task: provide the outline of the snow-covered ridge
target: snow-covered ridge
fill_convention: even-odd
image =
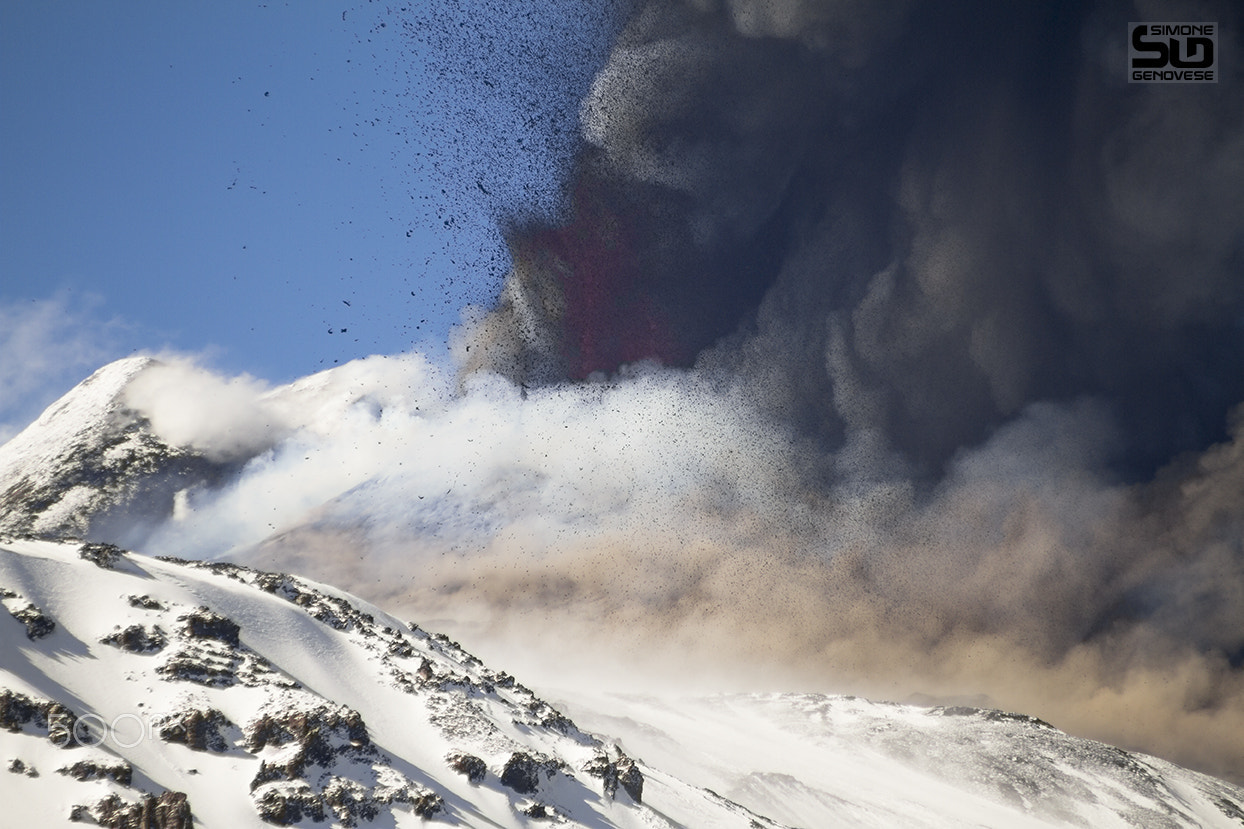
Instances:
[[[184,360],[138,356],[106,364],[47,408],[40,417],[0,447],[0,535],[54,539],[86,539],[138,546],[151,533],[199,497],[229,485],[244,468],[300,429],[316,434],[342,428],[352,415],[368,418],[399,397],[415,409],[432,406],[439,392],[432,368],[424,360],[373,358],[385,366],[384,381],[364,375],[371,369],[354,362],[272,389],[248,376],[224,378]],[[331,490],[333,495],[352,485],[349,481]],[[421,392],[408,388],[423,383]]]
[[[355,598],[297,578],[231,566],[145,558],[104,546],[15,540],[0,547],[0,583],[14,599],[0,655],[0,755],[10,772],[5,782],[26,791],[17,825],[55,825],[75,814],[107,823],[116,812],[137,815],[163,805],[173,826],[185,816],[167,804],[184,802],[200,826],[409,824],[429,819],[461,826],[524,826],[536,819],[578,826],[780,826],[668,776],[649,784],[647,770],[615,745],[589,735],[509,675],[491,670],[450,641],[394,619]],[[43,621],[36,636],[16,611],[31,606]]]
[[[75,819],[119,826],[377,825],[651,827],[914,826],[1239,826],[1244,820],[1244,790],[1152,758],[1069,736],[1034,718],[976,709],[902,706],[811,694],[731,695],[682,699],[583,694],[560,711],[506,673],[491,669],[449,639],[403,622],[352,596],[304,579],[225,564],[146,558],[105,544],[0,541],[0,628],[0,773],[11,798],[13,825],[49,826]]]

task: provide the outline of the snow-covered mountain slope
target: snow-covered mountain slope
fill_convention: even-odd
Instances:
[[[227,488],[250,463],[263,460],[278,443],[293,436],[291,453],[304,449],[321,463],[320,474],[311,476],[320,483],[284,500],[277,514],[296,518],[366,481],[390,446],[363,452],[348,434],[359,419],[369,424],[389,405],[414,411],[434,405],[444,380],[428,380],[435,372],[423,358],[375,358],[339,366],[272,389],[248,377],[225,379],[179,358],[157,359],[140,355],[105,365],[48,407],[40,417],[0,448],[0,535],[54,539],[83,539],[139,546],[156,530]],[[197,523],[187,531],[211,556],[226,552],[238,539],[232,538],[219,550],[211,544],[216,537]],[[262,540],[276,526],[255,519],[234,531],[253,543]],[[343,434],[337,456],[326,458],[311,446],[334,430]],[[236,522],[239,505],[230,501],[222,509]]]
[[[1071,737],[1031,718],[973,709],[920,708],[812,695],[745,695],[660,700],[601,692],[572,699],[573,721],[505,673],[491,670],[450,640],[399,621],[355,597],[295,577],[215,564],[145,558],[113,547],[26,540],[0,543],[0,631],[0,780],[6,793],[5,826],[57,826],[76,818],[116,826],[403,825],[636,827],[1029,826],[1244,826],[1244,790],[1161,761]]]
[[[57,401],[32,424],[0,448],[0,534],[50,537],[111,538],[163,520],[172,513],[176,491],[218,482],[232,467],[191,449],[173,446],[157,437],[145,418],[127,406],[125,392],[137,378],[161,364],[150,357],[135,357],[114,362],[102,368]]]
[[[8,614],[0,618],[0,758],[5,766],[6,826],[56,826],[76,815],[111,825],[139,825],[143,813],[164,815],[156,825],[207,827],[263,825],[414,825],[425,819],[457,826],[526,826],[535,821],[583,827],[779,827],[772,821],[629,758],[614,745],[586,733],[510,676],[490,670],[454,643],[398,621],[357,599],[300,579],[228,566],[150,559],[103,546],[15,540],[0,547],[0,581]]]
[[[682,697],[579,692],[552,697],[584,727],[612,734],[626,750],[661,768],[783,822],[799,826],[907,827],[948,826],[1032,827],[1237,827],[1244,823],[1241,789],[1149,756],[1070,736],[1033,717],[970,707],[933,707],[871,702],[860,698],[809,694],[743,694]]]

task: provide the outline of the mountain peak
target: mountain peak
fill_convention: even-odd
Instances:
[[[171,446],[154,434],[146,418],[127,404],[126,392],[138,378],[163,363],[145,355],[118,360],[101,368],[48,407],[34,422],[0,448],[0,536],[126,540],[117,528],[124,525],[128,534],[171,513],[175,488],[199,485],[219,479],[225,468],[190,449]]]

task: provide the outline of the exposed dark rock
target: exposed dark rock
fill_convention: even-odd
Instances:
[[[982,715],[985,720],[993,722],[1016,722],[1044,729],[1057,730],[1052,724],[1035,716],[993,709],[985,709]]]
[[[223,616],[201,610],[178,619],[186,623],[181,631],[177,649],[155,668],[156,672],[172,680],[191,682],[210,687],[230,687],[238,683],[252,687],[267,685],[290,688],[298,687],[295,681],[279,673],[262,657],[238,642],[238,626]],[[192,631],[197,629],[200,635],[196,636]]]
[[[533,802],[521,810],[521,813],[528,817],[536,819],[547,819],[553,817],[549,809],[544,804],[537,802]]]
[[[490,676],[490,679],[498,688],[509,689],[515,688],[516,682],[512,676],[504,671]]]
[[[57,769],[57,773],[63,774],[81,782],[96,780],[108,779],[127,787],[131,785],[132,779],[132,768],[128,762],[120,761],[113,763],[98,761],[82,760],[65,767]]]
[[[487,771],[486,763],[480,758],[466,753],[455,752],[448,755],[446,761],[451,769],[466,776],[471,783],[480,783],[486,775]]]
[[[210,687],[229,687],[237,683],[237,668],[240,658],[227,654],[223,655],[200,650],[182,650],[157,667],[156,672],[170,679],[189,682]]]
[[[20,597],[6,590],[5,604],[11,615],[25,626],[27,638],[33,641],[52,633],[55,628],[55,623],[53,619],[28,600],[24,605],[20,603]]]
[[[320,821],[327,817],[339,825],[350,827],[374,820],[386,806],[399,802],[409,803],[417,815],[428,818],[444,810],[442,798],[392,771],[392,760],[372,744],[360,714],[346,707],[325,705],[308,710],[293,710],[264,714],[245,728],[246,750],[255,754],[270,746],[283,747],[275,759],[264,759],[250,785],[257,808],[263,820],[282,825],[305,819]],[[364,780],[355,779],[362,772]],[[369,781],[367,775],[378,775]],[[379,774],[388,765],[389,771]]]
[[[342,736],[350,745],[361,746],[371,745],[366,726],[359,713],[345,706],[332,707],[326,705],[309,710],[300,710],[262,715],[246,727],[246,750],[251,754],[257,753],[269,744],[279,746],[294,742],[302,742],[326,731]]]
[[[79,745],[73,737],[78,720],[75,714],[63,705],[53,701],[30,697],[7,689],[0,689],[0,726],[11,732],[23,732],[28,724],[38,732],[43,732],[52,743],[62,749]]]
[[[607,754],[603,753],[598,754],[583,767],[583,771],[602,780],[604,793],[611,799],[615,798],[619,784],[635,803],[641,803],[644,780],[642,773],[635,762],[615,747],[618,755],[617,760],[610,760]]]
[[[251,783],[252,791],[267,783],[278,780],[297,780],[305,776],[308,766],[331,767],[337,757],[354,760],[374,759],[379,753],[370,742],[365,725],[359,713],[343,706],[336,708],[322,706],[312,710],[263,715],[246,728],[246,750],[254,755],[268,745],[279,746],[296,743],[299,748],[280,761],[264,760]]]
[[[379,815],[379,807],[369,790],[358,782],[335,777],[324,789],[323,800],[342,824],[351,827],[358,825],[359,820],[371,822]]]
[[[1015,722],[1030,725],[1035,727],[1056,730],[1054,726],[1047,722],[1034,716],[993,709],[985,709],[966,706],[947,706],[930,709],[930,714],[943,716],[958,717],[977,717],[992,722]]]
[[[240,628],[235,622],[205,607],[201,607],[178,617],[180,641],[177,650],[156,668],[157,672],[171,679],[190,682],[211,687],[229,687],[239,683],[249,686],[276,685],[283,687],[296,687],[297,683],[280,674],[264,659],[240,643]]]
[[[131,594],[128,598],[129,604],[133,607],[150,610],[165,610],[164,605],[149,596],[145,595],[137,596]]]
[[[1244,808],[1230,800],[1224,797],[1217,797],[1212,800],[1220,811],[1229,818],[1237,820],[1244,825]]]
[[[0,726],[12,732],[19,732],[25,724],[35,721],[45,709],[42,707],[50,704],[45,700],[37,700],[4,688],[0,693]],[[46,728],[46,718],[42,726]]]
[[[239,634],[240,630],[239,625],[226,617],[211,611],[208,607],[203,606],[188,614],[178,617],[178,621],[184,622],[184,633],[188,636],[195,638],[214,639],[236,647],[240,644]]]
[[[157,626],[148,627],[138,624],[134,624],[122,630],[119,629],[101,639],[101,643],[110,644],[132,653],[145,654],[158,652],[164,649],[168,641],[167,636],[161,628]]]
[[[433,633],[428,640],[429,644],[437,651],[449,657],[456,662],[466,667],[483,667],[482,661],[468,652],[456,641],[452,640],[446,635],[442,633]]]
[[[444,801],[442,797],[433,793],[425,793],[413,798],[412,805],[414,814],[422,818],[427,819],[444,812]]]
[[[540,771],[545,765],[529,754],[522,752],[514,752],[504,766],[500,779],[501,783],[519,793],[526,794],[531,794],[537,791],[540,781]]]
[[[413,646],[397,630],[386,626],[383,630],[384,635],[389,638],[389,642],[386,653],[390,656],[401,658],[409,658],[414,656],[416,652]]]
[[[637,803],[641,803],[644,783],[644,778],[637,765],[629,758],[622,756],[617,763],[618,782],[631,798]]]
[[[12,773],[24,775],[28,777],[34,778],[40,775],[33,765],[29,765],[19,758],[13,758],[8,765],[7,770]]]
[[[532,723],[568,736],[573,736],[581,734],[577,726],[569,719],[543,700],[534,698],[527,704],[527,709],[532,715]]]
[[[274,825],[285,826],[298,823],[305,819],[309,819],[315,822],[322,822],[325,818],[324,806],[319,796],[313,792],[307,786],[296,791],[280,790],[273,788],[266,790],[256,804],[257,811],[261,819]]]
[[[223,729],[236,727],[219,710],[207,708],[187,710],[161,719],[156,724],[160,738],[171,743],[183,744],[195,751],[225,752],[229,750],[229,743],[221,732]]]
[[[100,568],[112,570],[125,551],[113,544],[103,543],[84,543],[79,549],[79,556],[84,559],[90,561]]]
[[[255,573],[254,584],[262,590],[279,596],[302,608],[315,619],[337,630],[345,631],[374,625],[374,617],[356,609],[347,601],[339,597],[330,596],[309,587],[293,576],[279,573],[260,573]]]

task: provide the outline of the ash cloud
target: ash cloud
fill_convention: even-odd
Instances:
[[[576,602],[621,615],[620,629],[699,641],[746,642],[796,675],[921,678],[943,689],[982,690],[1078,727],[1241,774],[1244,553],[1239,533],[1237,405],[1244,401],[1244,111],[1235,104],[1242,76],[1226,61],[1216,86],[1127,84],[1125,24],[1136,19],[1218,21],[1221,55],[1238,50],[1239,9],[1227,3],[968,3],[657,0],[638,4],[581,105],[583,136],[565,222],[512,230],[513,267],[497,307],[473,326],[467,371],[493,370],[528,384],[605,375],[645,357],[688,369],[695,382],[741,399],[756,418],[806,443],[798,495],[772,493],[782,508],[746,513],[672,510],[706,533],[689,542],[673,518],[546,549],[539,577],[515,570],[510,547],[494,545],[495,567],[470,586],[501,607],[553,584]],[[782,511],[795,502],[807,509],[804,525]],[[644,594],[644,566],[662,575]],[[766,530],[740,536],[733,521]]]
[[[1030,402],[1092,394],[1118,403],[1134,473],[1147,473],[1171,455],[1221,438],[1224,414],[1243,396],[1238,329],[1244,295],[1239,224],[1243,115],[1232,103],[1236,74],[1211,87],[1128,85],[1125,76],[1124,24],[1159,9],[1067,3],[1020,9],[995,4],[650,2],[634,14],[582,104],[583,136],[568,224],[515,231],[511,243],[517,261],[496,314],[483,325],[475,362],[527,380],[585,376],[645,357],[744,376],[789,416],[837,444],[855,429],[877,429],[900,452],[934,476],[959,447],[976,444]],[[1230,51],[1236,11],[1224,4],[1160,11],[1218,19]]]
[[[414,357],[364,361],[281,392],[304,417],[229,490],[191,504],[150,543],[157,552],[222,551],[268,566],[308,572],[459,635],[499,665],[532,658],[544,676],[635,671],[718,687],[808,688],[889,696],[973,697],[1041,716],[1062,727],[1244,780],[1244,434],[1239,406],[1244,400],[1244,114],[1231,61],[1215,86],[1128,85],[1124,26],[1131,20],[1218,20],[1222,55],[1239,53],[1239,11],[1229,4],[1043,4],[669,0],[637,4],[580,105],[583,141],[572,171],[564,222],[515,222],[508,230],[513,267],[494,309],[472,314],[453,342],[464,373],[454,379]]]

